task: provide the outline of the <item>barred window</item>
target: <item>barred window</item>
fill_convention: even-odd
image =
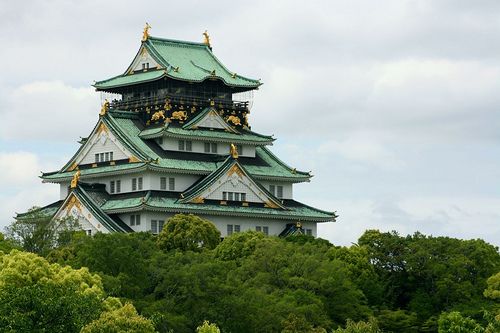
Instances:
[[[175,178],[171,177],[169,177],[169,189],[170,191],[174,191],[175,189]]]
[[[115,193],[115,181],[110,181],[110,193]]]
[[[166,177],[161,177],[160,180],[160,189],[162,190],[166,190],[166,186],[167,182],[166,181]]]
[[[156,220],[151,220],[151,232],[155,234],[158,233],[158,221]]]

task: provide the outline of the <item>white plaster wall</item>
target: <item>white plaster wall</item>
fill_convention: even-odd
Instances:
[[[214,200],[223,200],[223,192],[237,192],[246,194],[246,201],[250,202],[259,203],[267,202],[267,198],[264,194],[251,180],[246,177],[242,176],[240,177],[237,173],[233,173],[230,177],[227,172],[227,174],[221,177],[219,181],[214,184],[203,193],[200,195],[203,197]]]
[[[143,177],[143,191],[148,190],[160,190],[160,177],[167,177],[167,187],[166,191],[169,191],[168,182],[168,178],[171,177],[175,178],[175,191],[180,192],[184,191],[188,188],[200,178],[200,176],[192,175],[168,173],[146,172],[142,173],[133,173],[124,175],[94,178],[87,181],[90,183],[98,183],[106,185],[106,191],[110,192],[110,181],[121,180],[121,193],[132,192],[132,178]]]
[[[70,184],[69,182],[63,182],[61,183],[60,184],[60,200],[64,200],[67,196],[69,192],[69,188]]]
[[[113,160],[129,159],[129,155],[125,154],[123,148],[119,147],[113,135],[102,132],[97,139],[94,135],[91,139],[93,143],[87,148],[82,152],[84,157],[80,157],[78,164],[90,164],[95,163],[95,154],[100,153],[113,152]]]
[[[134,60],[131,66],[133,72],[134,71],[142,70],[142,64],[145,63],[149,63],[149,69],[153,69],[157,67],[158,63],[146,52],[143,53],[141,48],[141,51]]]
[[[169,150],[178,151],[178,143],[179,139],[163,137],[163,145],[159,145],[165,150]],[[241,145],[243,149],[243,154],[239,153],[240,156],[245,157],[255,157],[255,146],[249,145]],[[230,143],[222,143],[218,142],[217,145],[217,155],[228,155],[230,151]],[[201,153],[205,153],[204,146],[205,141],[200,141],[192,140],[192,152]],[[206,154],[211,154],[210,152]]]
[[[270,185],[281,186],[283,186],[283,198],[281,199],[293,199],[293,183],[285,182],[273,182],[263,181],[259,183],[269,191]]]
[[[82,205],[78,206],[74,205],[67,205],[55,215],[53,219],[58,219],[66,217],[71,216],[79,220],[81,230],[90,230],[92,234],[99,232],[108,233],[109,231],[102,225],[99,222],[91,213],[86,207]]]
[[[252,218],[219,216],[201,215],[199,216],[212,222],[213,222],[221,233],[221,237],[227,237],[227,224],[240,225],[240,231],[256,230],[256,226],[267,226],[269,229],[269,236],[278,236],[285,228],[288,223],[296,223],[296,221]],[[145,212],[140,212],[141,216],[141,225],[133,227],[134,231],[151,231],[151,220],[161,220],[165,221],[175,214],[169,213]],[[315,238],[317,234],[316,222],[303,222],[302,226],[304,230],[308,229],[312,229],[312,234]],[[119,216],[128,226],[130,219],[131,212],[130,214],[123,214]]]

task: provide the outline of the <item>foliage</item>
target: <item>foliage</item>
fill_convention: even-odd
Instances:
[[[220,333],[220,329],[217,326],[217,325],[208,321],[204,321],[202,325],[198,326],[196,330],[196,333]]]
[[[13,249],[22,249],[17,245],[10,239],[5,239],[4,235],[1,232],[0,234],[0,252],[8,253]]]
[[[463,332],[472,333],[481,333],[485,330],[477,323],[472,319],[467,317],[463,317],[459,312],[451,312],[449,313],[443,313],[440,317],[438,322],[439,328],[439,333],[465,333]]]
[[[144,323],[147,330],[154,329],[160,332],[192,333],[206,320],[217,324],[222,332],[340,332],[438,332],[438,321],[443,328],[475,323],[474,329],[487,333],[499,332],[500,320],[497,295],[500,260],[498,249],[480,240],[466,241],[441,237],[429,237],[419,234],[403,237],[394,233],[366,232],[355,246],[341,247],[308,236],[269,237],[257,232],[236,233],[212,244],[195,242],[193,230],[199,230],[198,239],[213,236],[211,228],[203,229],[190,222],[194,217],[180,214],[179,227],[171,237],[175,246],[167,246],[151,233],[111,234],[96,234],[92,238],[76,232],[48,254],[46,259],[60,265],[53,265],[31,253],[29,259],[14,250],[10,255],[3,255],[0,280],[0,326],[15,323],[20,331],[36,331],[35,322],[51,325],[51,331],[75,331],[85,325],[87,330],[111,331],[135,323]],[[119,297],[133,303],[142,318],[132,309],[125,310],[120,301],[107,295]],[[60,320],[43,321],[59,313]],[[4,259],[17,255],[16,260]],[[459,314],[449,315],[450,310]],[[45,317],[36,317],[43,312]]]
[[[83,325],[99,315],[104,294],[100,280],[98,276],[90,273],[86,268],[75,270],[69,267],[62,267],[56,264],[50,264],[44,259],[34,254],[13,250],[9,255],[0,255],[0,327],[9,327],[10,331],[27,332],[37,331],[48,332],[78,332]]]
[[[346,327],[344,328],[339,328],[333,331],[332,333],[379,333],[381,332],[378,326],[377,322],[374,318],[370,318],[370,320],[366,322],[365,321],[355,322],[349,319],[347,320]]]
[[[500,272],[499,272],[494,275],[488,278],[487,283],[487,287],[483,293],[484,296],[491,299],[500,300]]]
[[[384,233],[374,230],[368,230],[359,240],[359,245],[366,248],[370,262],[384,284],[384,306],[394,309],[402,309],[417,314],[418,321],[422,323],[429,318],[449,309],[459,306],[465,308],[470,304],[469,309],[479,315],[480,309],[475,304],[487,304],[483,298],[483,291],[486,287],[486,279],[500,270],[500,256],[497,248],[481,240],[461,240],[444,237],[428,237],[419,233],[410,236],[402,237],[395,233]]]
[[[158,246],[162,249],[167,251],[177,249],[184,251],[200,251],[203,249],[214,249],[220,241],[220,233],[213,223],[191,214],[177,214],[167,220],[165,225],[158,237]]]
[[[60,219],[52,220],[51,216],[44,215],[41,211],[39,207],[32,207],[22,219],[16,220],[5,228],[7,238],[15,243],[26,251],[44,255],[55,247],[65,245],[71,241],[71,234],[79,228],[79,224],[77,220],[72,217],[67,217]]]
[[[135,309],[132,304],[128,303],[122,307],[112,311],[102,313],[100,317],[84,327],[81,332],[84,333],[118,333],[123,332],[146,333],[154,333],[155,331],[154,327],[151,321],[137,314]]]
[[[257,244],[263,241],[266,237],[262,232],[250,231],[244,231],[246,232],[235,233],[227,237],[216,247],[215,252],[215,256],[220,259],[225,260],[234,260],[243,259],[254,253]]]

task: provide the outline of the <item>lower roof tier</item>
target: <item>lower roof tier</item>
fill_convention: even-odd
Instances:
[[[143,138],[139,135],[145,130],[136,118],[137,116],[129,112],[109,112],[101,117],[88,139],[84,141],[80,148],[65,166],[59,171],[43,173],[41,177],[47,182],[59,182],[70,181],[78,165],[83,180],[103,176],[151,170],[162,172],[167,172],[206,175],[217,169],[224,161],[227,155],[218,155],[171,151],[163,150],[155,140]],[[308,181],[312,177],[309,173],[292,169],[273,154],[266,147],[256,146],[256,158],[247,158],[243,157],[239,160],[251,174],[258,179],[298,182]],[[91,144],[93,135],[97,137],[104,131],[116,138],[132,157],[129,161],[115,161],[103,163],[80,165],[78,161]],[[191,130],[195,134],[199,130]]]
[[[249,203],[206,200],[202,203],[182,203],[179,197],[179,193],[162,191],[144,191],[114,195],[109,195],[102,185],[81,183],[68,194],[65,200],[61,200],[34,211],[17,215],[17,219],[24,219],[36,217],[52,217],[70,205],[78,205],[85,206],[108,230],[124,232],[132,230],[117,216],[124,213],[146,211],[173,213],[181,213],[205,215],[240,217],[252,217],[266,219],[289,220],[300,222],[324,222],[335,221],[337,215],[333,212],[328,212],[314,208],[294,200],[283,200],[284,209],[269,208],[262,205]]]

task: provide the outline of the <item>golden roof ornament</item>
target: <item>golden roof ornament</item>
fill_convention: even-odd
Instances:
[[[80,170],[77,170],[73,177],[71,181],[70,187],[73,189],[77,187],[81,173]]]
[[[231,144],[230,147],[230,153],[233,158],[236,159],[238,158],[238,154],[237,147],[233,144]]]
[[[106,98],[104,102],[102,105],[101,110],[99,114],[100,116],[104,116],[108,110],[109,108],[110,103],[109,102]]]
[[[206,29],[205,31],[202,35],[204,36],[204,40],[203,43],[209,47],[210,48],[211,48],[210,39],[210,37]]]
[[[150,37],[149,30],[150,28],[151,30],[151,26],[146,22],[146,24],[143,30],[143,33],[142,42],[144,42]]]

